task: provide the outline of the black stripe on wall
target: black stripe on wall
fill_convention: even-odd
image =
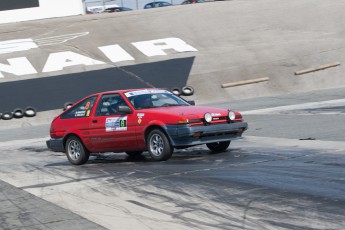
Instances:
[[[6,111],[10,112],[17,108],[24,108],[28,106],[33,106],[39,111],[43,111],[62,108],[64,103],[69,101],[74,102],[90,94],[100,92],[120,89],[149,88],[151,86],[170,89],[174,87],[182,87],[186,85],[194,61],[194,57],[190,57],[157,62],[127,66],[119,68],[112,68],[57,76],[2,83],[0,85],[0,113]]]
[[[12,10],[17,9],[21,9],[35,7],[39,7],[39,0],[0,0],[0,11]]]

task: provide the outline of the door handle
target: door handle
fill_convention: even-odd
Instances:
[[[97,120],[92,120],[92,123],[97,123],[99,121]]]

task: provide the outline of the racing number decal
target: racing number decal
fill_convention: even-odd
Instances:
[[[126,122],[126,120],[120,120],[120,128],[127,127]]]
[[[122,131],[126,131],[127,129],[127,117],[117,117],[113,118],[106,118],[106,124],[105,122],[106,132]]]

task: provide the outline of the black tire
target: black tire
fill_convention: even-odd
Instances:
[[[171,156],[173,152],[173,148],[170,143],[165,133],[159,129],[153,129],[149,134],[147,138],[147,148],[151,157],[155,160],[158,161],[164,161],[168,160]]]
[[[126,154],[131,157],[134,157],[139,156],[144,152],[142,151],[127,151]]]
[[[17,108],[13,110],[13,118],[18,118],[16,119],[24,117],[24,110],[20,108]]]
[[[225,142],[221,142],[209,143],[205,145],[211,150],[211,151],[215,153],[224,152],[229,146],[231,142],[232,141],[223,141]]]
[[[70,163],[76,165],[80,165],[85,163],[88,161],[90,154],[90,153],[85,147],[81,140],[77,137],[75,136],[71,136],[67,139],[66,143],[65,152],[66,150],[66,155]]]
[[[63,106],[63,111],[64,111],[73,105],[73,102],[65,102]]]
[[[11,120],[13,118],[13,114],[10,112],[4,112],[3,114],[2,112],[1,119],[4,120]]]
[[[26,117],[32,117],[36,116],[36,109],[34,107],[28,106],[30,107],[26,107],[24,114]]]
[[[182,95],[186,96],[190,96],[194,94],[194,90],[193,87],[189,86],[186,86],[182,88]]]
[[[181,95],[181,89],[177,87],[175,87],[171,89],[171,91],[174,95],[179,96]]]

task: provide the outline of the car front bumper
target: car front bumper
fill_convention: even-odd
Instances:
[[[46,141],[46,144],[49,149],[55,152],[64,152],[65,150],[63,142],[63,138],[53,138],[51,139]]]
[[[216,142],[228,141],[241,138],[244,131],[248,128],[248,124],[245,122],[235,122],[237,123],[218,124],[214,125],[202,126],[194,126],[190,127],[188,124],[184,125],[171,125],[165,126],[165,130],[169,137],[171,144],[175,147],[191,146]]]

